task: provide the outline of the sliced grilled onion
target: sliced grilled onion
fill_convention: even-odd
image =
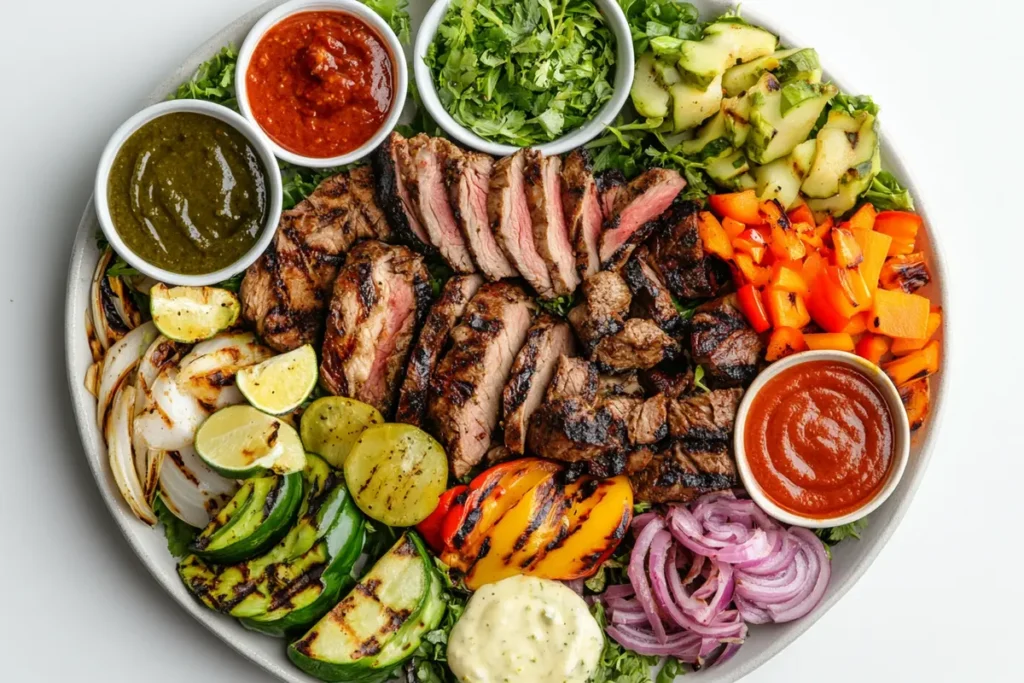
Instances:
[[[198,344],[181,360],[177,381],[181,389],[187,392],[212,411],[227,406],[245,402],[234,383],[234,375],[241,369],[259,363],[272,357],[273,351],[259,343],[252,333],[235,333],[225,332]]]
[[[237,482],[223,477],[206,466],[190,446],[180,450],[167,452],[160,470],[159,487],[161,498],[170,511],[181,520],[197,528],[202,528],[208,523],[213,513],[233,495],[238,486]]]
[[[179,372],[173,367],[165,367],[157,376],[149,390],[143,410],[135,417],[135,427],[143,443],[148,448],[170,451],[178,451],[192,447],[195,432],[210,412],[190,394],[182,391],[177,380]]]
[[[136,367],[149,345],[156,336],[155,326],[149,322],[132,330],[107,350],[104,360],[97,396],[97,422],[102,430],[105,418],[115,392]]]
[[[138,366],[135,383],[136,393],[136,402],[133,413],[136,417],[145,411],[147,404],[153,398],[152,389],[158,376],[165,368],[172,367],[180,358],[182,350],[188,348],[159,335],[152,343],[143,355]],[[143,436],[144,431],[136,430],[133,440],[136,468],[148,501],[152,501],[158,488],[160,469],[166,453],[158,448],[151,448]]]
[[[141,325],[142,315],[120,277],[107,277],[107,270],[114,255],[111,249],[107,248],[100,258],[94,271],[90,295],[90,305],[95,336],[101,347],[105,350],[109,348],[133,329]]]
[[[149,525],[154,525],[157,521],[137,475],[134,461],[132,445],[132,417],[135,401],[135,388],[126,384],[121,384],[115,393],[109,419],[104,432],[107,443],[109,464],[116,483],[125,501],[136,516]]]

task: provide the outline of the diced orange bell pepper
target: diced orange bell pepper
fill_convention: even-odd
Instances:
[[[815,334],[805,334],[804,339],[809,349],[814,350],[833,350],[853,352],[855,348],[854,342],[851,335],[844,333],[817,333]]]
[[[861,312],[870,310],[873,298],[871,290],[869,289],[860,272],[859,267],[846,270],[841,275],[841,283],[852,292],[852,299],[857,301],[856,310]]]
[[[810,323],[811,319],[804,302],[804,297],[800,293],[768,287],[765,291],[763,296],[764,304],[773,327],[790,327],[800,329]]]
[[[772,326],[759,290],[753,284],[747,284],[737,289],[737,296],[738,304],[754,331],[760,333],[766,331]]]
[[[863,280],[856,271],[852,271],[836,266],[830,265],[823,267],[824,283],[827,295],[839,313],[848,318],[861,311],[870,300],[865,300]]]
[[[719,216],[731,218],[749,226],[762,224],[762,220],[758,210],[759,202],[755,191],[751,189],[740,192],[712,195],[708,197],[709,205]]]
[[[924,348],[882,365],[882,369],[890,376],[896,386],[900,387],[909,383],[929,376],[938,371],[940,364],[940,346],[938,341],[931,341]]]
[[[816,224],[813,213],[805,203],[787,212],[791,222],[792,223],[805,223],[811,225],[812,229]]]
[[[834,226],[834,219],[830,216],[827,217],[817,224],[814,231],[815,235],[822,239],[824,239],[831,234],[831,231]]]
[[[799,260],[805,257],[807,252],[807,246],[800,238],[800,233],[793,229],[789,219],[778,200],[774,199],[760,203],[760,212],[771,229],[769,246],[773,254],[778,258],[784,260]]]
[[[800,270],[802,264],[798,262],[787,262],[779,261],[774,264],[769,282],[769,286],[781,290],[791,292],[795,292],[805,295],[809,293],[808,283],[804,280]]]
[[[867,333],[857,342],[855,349],[856,354],[877,365],[881,362],[882,358],[888,353],[890,346],[890,339],[884,336]]]
[[[754,263],[758,264],[762,263],[768,248],[763,235],[759,230],[751,228],[745,230],[732,241],[732,245],[735,250],[749,254]]]
[[[856,229],[873,230],[877,213],[873,205],[869,203],[864,203],[849,219],[850,229]]]
[[[929,312],[926,334],[922,339],[915,339],[897,338],[893,340],[892,347],[892,353],[897,356],[904,356],[914,351],[922,349],[934,335],[941,325],[942,318],[941,309],[936,308]]]
[[[846,268],[853,268],[858,266],[862,263],[864,259],[862,250],[853,233],[850,229],[838,227],[832,230],[832,238],[835,252],[836,265]]]
[[[930,381],[927,377],[899,387],[899,393],[907,415],[911,432],[919,429],[924,423],[930,411]]]
[[[747,228],[744,224],[730,217],[724,217],[721,223],[722,227],[729,237],[730,241],[735,239]]]
[[[705,251],[718,256],[724,260],[728,260],[732,258],[734,251],[727,234],[715,216],[711,212],[703,211],[699,213],[698,226],[699,232]]]
[[[894,256],[887,259],[880,272],[879,281],[882,287],[886,289],[900,289],[908,293],[912,293],[928,284],[932,279],[923,252],[916,252],[911,254]]]
[[[776,361],[793,354],[807,349],[803,333],[798,329],[787,327],[780,327],[773,330],[768,342],[766,354],[766,360],[770,362]]]
[[[823,268],[816,277],[811,286],[811,291],[806,303],[808,311],[815,323],[828,332],[842,333],[848,325],[852,316],[856,313],[838,290],[838,285],[832,283]]]
[[[767,266],[761,266],[756,264],[753,260],[750,255],[737,251],[734,255],[733,261],[739,274],[741,283],[748,283],[760,288],[768,284],[770,279],[771,271]]]
[[[877,289],[875,294],[868,325],[870,331],[893,337],[912,339],[918,339],[926,337],[930,307],[929,299],[915,294],[908,294],[899,290],[891,290]]]
[[[801,276],[806,284],[813,283],[821,269],[827,264],[826,260],[818,251],[810,251],[804,261],[801,270]]]
[[[869,311],[864,311],[853,316],[847,326],[847,327],[842,331],[855,336],[864,333],[867,329],[867,320],[869,315]]]
[[[891,256],[912,253],[914,249],[916,237],[920,228],[923,224],[923,220],[920,215],[911,212],[901,211],[882,211],[875,218],[875,231],[888,235],[894,239],[887,254]]]
[[[890,236],[875,231],[861,230],[853,230],[853,234],[861,249],[863,258],[859,268],[862,277],[869,290],[873,294],[877,287],[880,273],[885,262],[892,240]]]

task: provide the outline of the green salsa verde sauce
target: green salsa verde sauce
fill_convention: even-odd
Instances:
[[[209,273],[228,266],[237,260],[253,246],[264,226],[268,211],[267,174],[253,146],[238,130],[216,118],[198,113],[170,113],[150,121],[130,136],[117,153],[108,180],[108,204],[114,227],[130,250],[150,263],[166,270],[183,274]]]

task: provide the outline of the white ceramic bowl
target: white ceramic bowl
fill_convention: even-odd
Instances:
[[[233,111],[220,105],[198,100],[171,100],[152,105],[134,115],[118,128],[108,142],[101,156],[95,180],[94,195],[97,216],[104,235],[117,254],[143,274],[160,282],[173,285],[201,286],[215,284],[242,272],[266,250],[275,234],[282,208],[282,180],[276,159],[264,136],[250,123]],[[197,113],[207,115],[227,123],[242,134],[254,148],[266,172],[268,207],[266,219],[256,242],[243,256],[230,265],[211,273],[199,274],[186,274],[170,271],[152,264],[129,249],[115,228],[110,213],[107,196],[109,175],[116,156],[124,142],[142,126],[157,118],[172,113]]]
[[[629,97],[634,71],[634,54],[630,29],[626,18],[617,0],[593,0],[604,17],[616,40],[616,59],[612,97],[601,107],[593,118],[582,126],[551,142],[536,146],[545,156],[561,154],[583,145],[601,134],[606,126],[612,124]],[[437,0],[427,12],[416,35],[413,67],[416,85],[423,105],[434,120],[454,139],[467,146],[494,156],[507,156],[515,153],[519,147],[486,140],[456,121],[439,101],[431,71],[425,60],[429,48],[446,13],[450,0]]]
[[[235,84],[236,95],[240,112],[258,128],[279,159],[297,165],[309,168],[331,168],[355,162],[363,158],[379,145],[398,123],[405,103],[408,86],[408,70],[402,46],[393,30],[378,14],[357,0],[292,0],[276,7],[262,16],[250,30],[241,46],[237,60]],[[254,51],[268,30],[285,18],[295,14],[314,11],[339,11],[355,16],[372,28],[387,45],[393,66],[394,84],[394,97],[389,115],[375,134],[362,145],[349,153],[332,157],[310,157],[297,154],[282,147],[266,134],[253,114],[249,104],[246,73]]]
[[[850,523],[866,516],[878,508],[896,489],[905,470],[910,456],[910,432],[908,419],[897,389],[889,377],[877,366],[858,356],[842,351],[818,350],[798,353],[774,363],[760,373],[745,394],[737,412],[734,433],[734,447],[738,469],[744,486],[757,504],[771,516],[787,524],[810,528],[826,528]],[[893,424],[893,460],[885,483],[873,497],[856,510],[844,515],[828,518],[807,517],[786,510],[774,503],[764,492],[751,470],[745,451],[745,423],[753,400],[764,386],[783,371],[794,366],[817,361],[832,361],[851,367],[867,378],[880,392],[892,416]]]

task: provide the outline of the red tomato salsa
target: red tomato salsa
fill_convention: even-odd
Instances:
[[[821,519],[847,514],[863,506],[883,487],[894,458],[894,429],[892,416],[882,395],[871,380],[853,367],[833,361],[816,361],[795,365],[784,370],[767,382],[753,399],[745,424],[744,445],[751,472],[769,499],[782,508],[802,516]]]
[[[286,18],[268,30],[257,45],[245,75],[249,105],[258,124],[281,147],[306,157],[327,158],[342,155],[357,149],[379,130],[391,110],[395,91],[392,57],[385,42],[373,29],[357,17],[338,11],[315,11],[296,14]]]

